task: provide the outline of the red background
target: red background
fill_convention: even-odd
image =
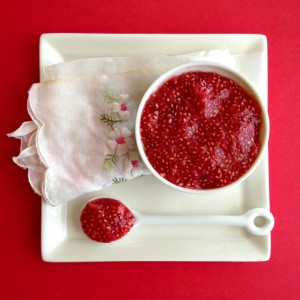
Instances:
[[[0,252],[1,256],[0,287],[2,299],[100,299],[187,299],[300,299],[300,257],[299,220],[300,212],[299,157],[300,114],[299,85],[300,61],[299,57],[300,5],[298,0],[263,0],[246,1],[238,0],[198,1],[128,0],[124,1],[104,0],[66,1],[46,0],[5,0],[0,3],[1,25],[1,81],[1,127],[1,215],[0,219],[1,241]],[[270,155],[270,182],[271,208],[277,222],[272,234],[272,253],[270,261],[261,263],[185,263],[179,262],[161,263],[46,263],[41,260],[40,249],[40,198],[33,193],[27,181],[27,173],[12,163],[11,157],[19,152],[19,141],[6,138],[6,133],[15,130],[23,120],[28,120],[26,108],[27,92],[31,84],[39,80],[38,49],[39,38],[42,33],[102,33],[260,33],[268,36],[269,56],[269,110],[271,122]]]

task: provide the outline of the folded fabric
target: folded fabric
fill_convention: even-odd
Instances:
[[[42,70],[44,81],[31,87],[28,99],[28,111],[32,120],[28,122],[24,122],[19,129],[8,135],[21,139],[21,151],[19,156],[12,158],[18,165],[29,170],[29,181],[35,192],[39,193],[49,204],[58,205],[71,200],[85,193],[97,190],[107,186],[149,174],[139,156],[135,142],[134,133],[135,114],[139,102],[148,86],[162,73],[175,66],[186,62],[204,59],[216,61],[220,61],[237,69],[245,67],[245,57],[230,55],[226,49],[209,52],[202,52],[171,57],[167,56],[102,58],[86,59],[63,63],[47,67]],[[260,70],[251,70],[248,74],[251,80],[259,82],[258,74]],[[252,63],[256,63],[263,53],[252,54]]]
[[[174,56],[160,55],[156,55],[120,57],[104,57],[75,60],[48,66],[48,67],[42,69],[42,77],[44,81],[92,76],[102,74],[107,74],[107,75],[133,71],[140,71],[153,72],[157,74],[160,74],[178,65],[195,61],[213,61],[228,65],[234,68],[237,63],[229,53],[228,49],[217,50],[203,51]]]
[[[28,123],[10,135],[16,137],[25,134],[22,138],[23,148],[26,147],[15,160],[20,166],[30,168],[31,183],[35,191],[41,193],[47,202],[56,205],[75,198],[81,194],[99,189],[111,184],[121,182],[139,176],[149,174],[139,157],[133,136],[135,117],[135,105],[146,87],[142,85],[134,86],[141,76],[138,72],[119,75],[109,76],[105,75],[37,84],[31,87],[28,100],[28,107],[33,123]],[[26,126],[35,131],[29,132],[24,131]],[[35,175],[43,180],[32,179]],[[41,177],[43,168],[47,171]]]
[[[33,121],[29,121],[23,123],[20,128],[13,132],[7,135],[10,137],[18,138],[21,142],[21,146],[20,153],[17,157],[13,157],[13,160],[16,164],[25,169],[28,169],[28,179],[32,187],[35,192],[41,195],[42,193],[42,185],[44,177],[44,174],[46,170],[45,166],[41,163],[37,149],[36,144],[36,132],[38,127]]]

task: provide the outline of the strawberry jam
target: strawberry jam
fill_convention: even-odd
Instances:
[[[96,199],[91,201],[86,204],[82,211],[80,219],[82,229],[85,234],[91,239],[98,242],[109,243],[117,240],[121,238],[129,232],[133,226],[135,222],[135,217],[127,207],[123,204],[120,201],[108,198],[102,198],[100,199]]]
[[[261,111],[259,103],[234,81],[215,73],[197,72],[190,72],[172,78],[160,86],[156,92],[152,94],[146,103],[141,118],[140,132],[145,153],[150,163],[157,172],[168,181],[181,187],[192,189],[209,189],[222,187],[235,181],[247,172],[257,157],[260,149],[259,133],[261,126]]]

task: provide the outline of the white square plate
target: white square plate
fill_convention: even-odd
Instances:
[[[268,153],[266,153],[257,170],[243,183],[223,193],[217,193],[206,197],[177,192],[163,185],[152,176],[145,176],[86,195],[58,207],[53,207],[42,201],[42,256],[45,261],[58,262],[87,261],[264,261],[270,259],[271,241],[270,235],[264,236],[253,236],[241,228],[209,226],[164,226],[160,225],[139,227],[130,232],[125,238],[110,244],[95,243],[87,238],[80,229],[79,218],[81,210],[86,201],[95,196],[119,199],[127,205],[142,212],[160,213],[207,214],[241,214],[251,208],[260,207],[269,209],[269,194]],[[258,88],[267,91],[267,42],[265,37],[261,35],[220,35],[208,34],[174,35],[168,34],[160,35],[128,34],[124,35],[116,34],[46,34],[41,37],[40,44],[40,68],[61,62],[84,58],[107,56],[125,56],[132,55],[165,54],[172,55],[195,52],[202,50],[229,49],[230,54],[239,55],[260,52],[266,52],[259,66],[262,71]],[[267,106],[267,96],[265,91],[264,98]]]

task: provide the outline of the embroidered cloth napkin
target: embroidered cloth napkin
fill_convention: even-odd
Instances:
[[[67,62],[47,67],[42,70],[43,82],[31,86],[28,98],[28,110],[31,120],[23,123],[18,129],[8,136],[21,139],[21,150],[19,155],[12,160],[20,166],[27,169],[30,183],[33,189],[52,205],[58,205],[71,200],[85,193],[93,191],[140,176],[150,174],[139,157],[134,136],[135,113],[139,102],[147,88],[159,75],[171,68],[186,62],[201,60],[219,61],[241,71],[245,68],[245,56],[231,56],[227,50],[207,51],[177,56],[104,57]],[[248,78],[256,83],[260,82],[259,78],[260,70],[250,67],[262,57],[262,53],[255,53],[246,58],[248,62]]]

